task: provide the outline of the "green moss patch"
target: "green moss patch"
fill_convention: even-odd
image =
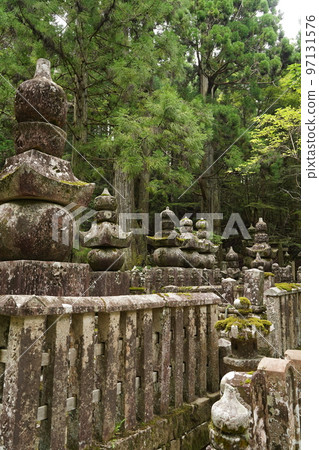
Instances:
[[[251,304],[250,300],[246,297],[239,297],[239,299],[242,305],[249,307],[251,306]]]
[[[272,273],[270,272],[264,272],[264,277],[266,278],[270,276],[272,277],[276,276]]]
[[[268,334],[270,327],[272,324],[270,321],[261,319],[255,317],[251,317],[243,319],[235,316],[232,316],[226,319],[217,321],[215,324],[215,328],[218,330],[222,330],[226,332],[230,331],[232,326],[237,326],[238,330],[242,330],[246,328],[250,329],[254,326],[263,333]]]
[[[298,289],[302,286],[301,285],[300,283],[275,283],[275,287],[279,288],[280,290],[284,290],[290,292],[294,289]]]

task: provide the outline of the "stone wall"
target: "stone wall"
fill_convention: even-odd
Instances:
[[[271,344],[269,347],[270,354],[277,357],[279,356],[283,356],[287,349],[298,349],[301,345],[301,289],[297,288],[291,290],[290,292],[274,287],[266,291],[264,295],[264,305],[266,306],[267,318],[274,324],[274,331],[267,337],[267,341]]]
[[[217,317],[218,297],[211,293],[193,293],[189,294],[173,294],[107,297],[65,297],[21,295],[9,295],[0,297],[0,358],[1,430],[0,445],[5,449],[42,449],[83,448],[94,443],[112,440],[119,425],[126,433],[140,424],[152,423],[157,415],[164,416],[183,407],[184,402],[192,404],[197,399],[207,397],[208,392],[217,392],[219,383],[218,350],[217,334],[214,327]],[[164,444],[169,446],[171,440],[185,440],[188,433],[203,424],[186,420],[190,415],[191,408],[186,415],[178,416],[179,432],[169,436]],[[203,423],[209,419],[204,413]],[[160,430],[157,424],[153,430]]]

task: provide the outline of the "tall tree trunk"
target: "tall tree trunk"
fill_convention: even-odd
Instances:
[[[81,65],[81,69],[80,73],[75,75],[75,80],[76,90],[74,102],[74,133],[73,138],[72,161],[72,167],[76,175],[80,176],[80,162],[82,158],[79,153],[81,150],[81,145],[87,143],[88,131],[88,76],[84,62]]]
[[[121,170],[120,164],[114,164],[114,182],[115,194],[117,201],[117,209],[119,214],[127,214],[136,212],[135,199],[134,179],[131,178]],[[123,268],[128,270],[136,265],[140,265],[139,251],[138,244],[136,239],[137,235],[133,235],[132,245],[126,250],[125,264]],[[138,226],[136,220],[126,222],[127,230],[128,232],[130,229],[130,227],[135,228]]]
[[[207,142],[205,157],[203,161],[202,170],[203,172],[210,167],[210,168],[199,181],[202,194],[202,211],[208,213],[220,213],[220,189],[216,167],[214,164],[215,158],[215,150],[213,142]],[[204,98],[208,96],[212,96],[212,88],[210,88],[210,84],[208,79],[201,71],[200,76],[200,91]],[[221,225],[220,221],[214,221],[214,232],[217,234],[221,234]]]

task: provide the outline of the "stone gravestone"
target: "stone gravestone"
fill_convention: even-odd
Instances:
[[[18,123],[15,136],[15,144],[16,156],[7,159],[0,177],[0,261],[0,294],[70,295],[71,296],[84,295],[89,286],[89,266],[85,264],[71,264],[70,260],[73,246],[73,235],[76,231],[75,224],[71,209],[78,205],[84,207],[88,205],[94,190],[94,185],[78,180],[73,173],[69,162],[61,159],[66,139],[64,128],[66,124],[67,106],[66,96],[62,88],[52,81],[50,71],[50,62],[39,58],[34,78],[23,82],[18,88],[15,100],[15,115]]]

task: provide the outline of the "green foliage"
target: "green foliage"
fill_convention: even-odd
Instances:
[[[297,254],[299,249],[300,207],[299,203],[300,153],[300,38],[295,46],[285,38],[280,26],[275,1],[259,0],[234,1],[228,0],[139,1],[83,0],[72,2],[61,0],[43,1],[21,0],[14,2],[3,0],[0,5],[0,59],[1,73],[13,86],[1,79],[0,88],[0,166],[13,152],[13,135],[14,123],[13,105],[14,89],[23,81],[32,77],[37,57],[51,59],[53,79],[65,89],[69,101],[68,138],[64,158],[71,162],[76,175],[83,180],[96,183],[96,195],[109,183],[114,184],[116,168],[120,167],[132,192],[129,207],[133,211],[159,213],[168,203],[180,217],[186,212],[223,212],[226,221],[232,211],[239,212],[247,225],[255,223],[260,214],[268,221],[271,238],[293,244]],[[220,244],[219,229],[212,242]]]

